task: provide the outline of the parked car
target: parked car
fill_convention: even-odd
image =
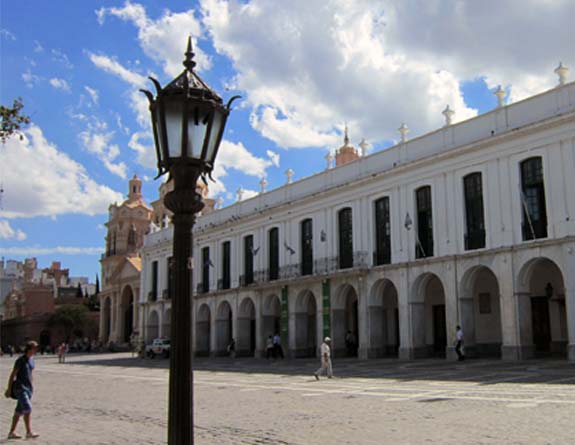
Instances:
[[[170,352],[170,339],[162,339],[158,338],[153,340],[152,344],[146,346],[146,356],[150,358],[154,358],[156,356],[161,356],[165,358],[169,358]]]

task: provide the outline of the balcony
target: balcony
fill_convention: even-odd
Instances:
[[[157,301],[157,293],[154,291],[149,291],[148,294],[148,300],[149,302],[153,302]]]
[[[170,290],[168,289],[164,289],[162,292],[162,299],[166,300],[171,299]]]
[[[196,285],[197,294],[201,294],[208,293],[210,289],[209,288],[209,282],[201,282]]]

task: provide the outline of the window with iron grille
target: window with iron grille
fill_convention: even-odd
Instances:
[[[523,222],[522,226],[523,240],[529,240],[547,237],[547,225],[546,204],[544,182],[542,161],[542,157],[535,157],[524,160],[521,164],[521,197],[523,213]]]
[[[339,211],[338,216],[339,242],[339,268],[342,269],[353,267],[353,235],[352,212],[352,208],[345,208]]]
[[[374,263],[378,265],[391,263],[391,240],[390,235],[391,231],[390,222],[389,197],[383,197],[374,202],[375,212],[375,259]]]
[[[272,228],[268,233],[268,238],[269,254],[268,258],[269,280],[277,280],[279,276],[279,228]]]
[[[253,256],[253,235],[249,235],[244,238],[244,279],[246,285],[254,283]]]
[[[301,230],[300,234],[301,238],[301,275],[309,275],[313,274],[313,224],[312,219],[306,219],[301,222]]]
[[[476,172],[468,175],[463,178],[464,186],[465,210],[466,223],[465,246],[466,251],[485,247],[485,236],[484,213],[483,203],[482,176],[480,172]]]
[[[210,284],[210,251],[209,247],[203,247],[202,250],[202,281],[201,292],[205,293],[209,292]]]
[[[433,232],[432,211],[431,186],[425,186],[416,190],[417,223],[416,257],[419,258],[429,257],[433,256]]]
[[[231,285],[231,245],[230,241],[222,242],[222,289],[229,289]]]
[[[173,269],[173,257],[169,257],[167,260],[167,278],[168,276],[167,283],[167,299],[171,298],[173,290],[173,282],[174,278]]]

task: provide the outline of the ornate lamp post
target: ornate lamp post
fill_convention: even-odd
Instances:
[[[173,242],[173,267],[174,291],[171,314],[171,341],[168,418],[168,444],[173,445],[193,445],[193,385],[192,362],[192,285],[191,270],[193,263],[192,230],[197,214],[205,205],[197,191],[197,181],[211,175],[231,104],[238,96],[234,96],[225,106],[222,100],[194,71],[195,64],[190,37],[184,61],[185,70],[163,89],[156,79],[149,77],[156,87],[156,98],[150,91],[141,90],[149,99],[158,166],[158,178],[168,172],[175,188],[164,197],[164,204],[173,214],[174,235]]]

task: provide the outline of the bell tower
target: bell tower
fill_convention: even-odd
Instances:
[[[141,181],[135,173],[133,177],[129,182],[129,187],[128,200],[131,201],[137,201],[142,199],[142,195],[141,191],[142,183]]]

